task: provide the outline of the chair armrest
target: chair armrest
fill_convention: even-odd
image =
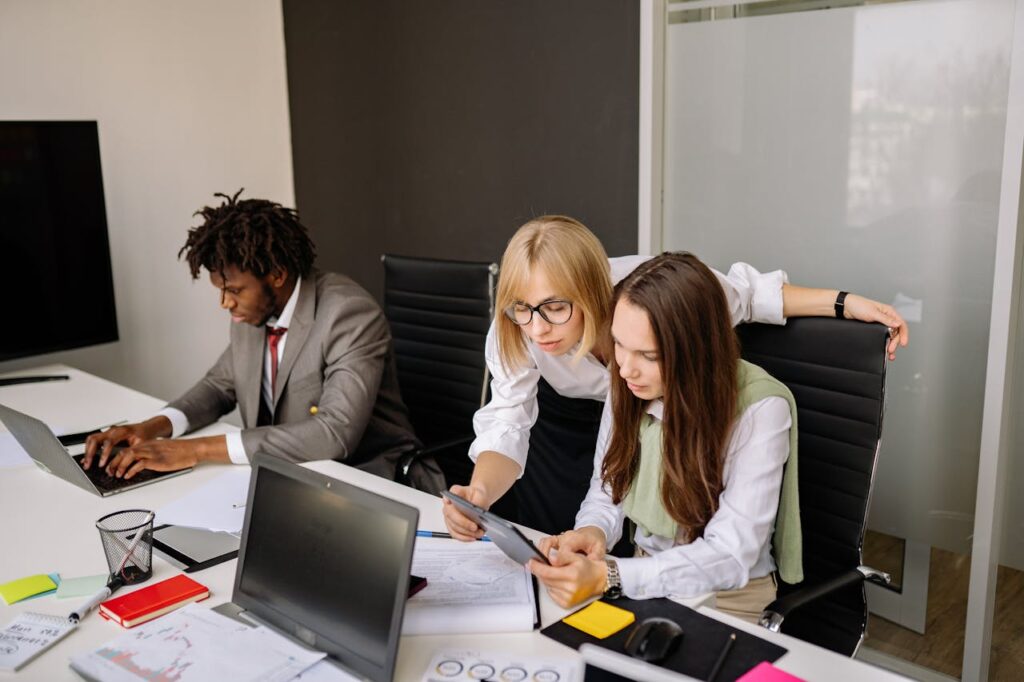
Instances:
[[[451,439],[405,453],[398,459],[394,481],[408,485],[408,474],[412,464],[418,459],[435,455],[460,446],[467,448],[475,438],[474,434]]]
[[[779,631],[784,620],[791,612],[817,599],[840,589],[869,580],[881,584],[888,584],[891,580],[891,575],[866,566],[860,567],[846,571],[828,580],[802,588],[774,601],[765,608],[759,620],[759,625],[775,632]]]

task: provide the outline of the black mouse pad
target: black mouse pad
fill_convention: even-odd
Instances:
[[[682,629],[684,634],[678,649],[659,665],[698,679],[706,680],[731,633],[736,633],[736,640],[715,682],[732,682],[762,661],[774,662],[786,653],[787,649],[701,614],[690,608],[664,598],[641,600],[623,598],[606,602],[634,613],[637,622],[602,640],[596,638],[560,621],[540,631],[545,635],[577,650],[583,643],[591,643],[623,654],[627,638],[640,622],[649,617],[657,616],[674,620]],[[601,677],[598,673],[609,674],[587,667],[587,680],[622,679],[617,676]]]

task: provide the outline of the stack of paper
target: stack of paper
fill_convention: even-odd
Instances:
[[[168,524],[236,534],[241,532],[245,515],[245,509],[251,471],[249,467],[238,467],[215,478],[190,493],[158,510],[155,525]]]
[[[536,600],[532,576],[526,568],[510,559],[491,542],[461,542],[450,539],[417,537],[411,573],[427,577],[427,587],[408,600],[402,630],[405,635],[510,632],[527,632],[532,630],[537,619]]]

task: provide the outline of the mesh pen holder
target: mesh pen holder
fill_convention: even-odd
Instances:
[[[144,581],[152,577],[153,516],[149,510],[121,510],[101,517],[96,523],[101,539],[111,578],[119,578],[126,586]]]

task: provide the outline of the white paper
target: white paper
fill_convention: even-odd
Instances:
[[[26,451],[25,451],[10,432],[4,431],[0,433],[0,469],[32,464],[33,462]]]
[[[225,680],[240,682],[287,682],[324,657],[324,653],[312,652],[265,628],[252,628],[200,606],[194,604],[128,631],[97,650],[71,658],[71,667],[84,676],[107,682],[137,682],[141,680],[172,679],[181,682],[218,682]]]
[[[525,567],[510,559],[492,542],[461,542],[449,539],[417,537],[411,573],[427,578],[427,586],[408,600],[402,630],[405,635],[504,632],[527,632],[532,630],[536,616],[536,603],[531,575]]]
[[[232,533],[240,533],[244,522],[245,508],[251,470],[247,465],[230,470],[215,478],[183,497],[163,507],[157,513],[155,525],[167,524]]]

